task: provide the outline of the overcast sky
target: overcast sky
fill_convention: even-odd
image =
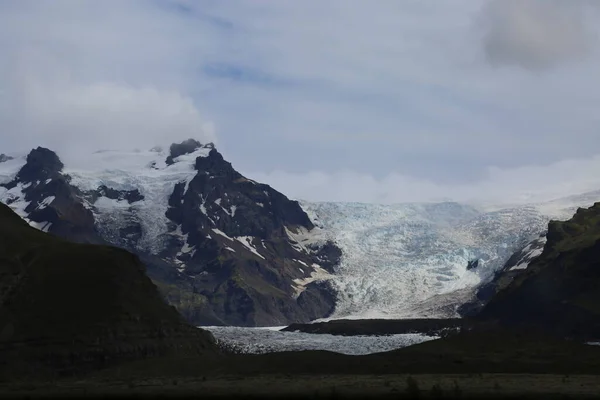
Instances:
[[[596,0],[159,0],[0,0],[0,153],[26,150],[38,144],[56,149],[67,164],[79,154],[103,148],[147,148],[192,137],[213,142],[241,173],[265,182],[297,199],[390,202],[442,199],[512,201],[553,197],[600,187],[600,3]]]

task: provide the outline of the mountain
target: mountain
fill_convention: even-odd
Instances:
[[[268,186],[243,177],[228,163],[212,144],[201,144],[191,139],[166,149],[156,148],[146,151],[100,151],[88,156],[83,166],[65,166],[54,152],[38,147],[26,157],[15,157],[0,164],[0,198],[37,228],[76,242],[114,245],[136,253],[147,267],[147,273],[165,296],[191,323],[205,325],[284,325],[331,318],[452,318],[477,314],[493,295],[526,270],[526,266],[539,255],[550,219],[569,219],[580,205],[589,204],[600,196],[598,191],[536,204],[493,206],[468,205],[450,202],[383,205],[372,204],[295,202]]]
[[[100,151],[89,156],[81,168],[65,166],[55,152],[44,148],[33,149],[25,158],[16,158],[0,165],[0,177],[4,176],[5,183],[0,184],[0,200],[8,205],[33,226],[57,236],[79,243],[110,244],[135,253],[147,267],[147,272],[166,298],[193,324],[254,326],[259,325],[283,325],[292,322],[305,322],[330,315],[336,301],[328,281],[341,256],[339,248],[320,234],[300,205],[268,186],[248,179],[237,172],[210,143],[203,144],[191,139],[170,147],[167,151],[157,148],[147,151]]]
[[[501,289],[490,301],[479,315],[480,319],[497,321],[506,325],[526,326],[570,337],[580,337],[597,340],[600,335],[600,202],[587,209],[580,208],[569,221],[551,221],[548,226],[547,241],[541,254],[531,262],[526,270]]]
[[[82,371],[86,369],[107,366],[120,361],[170,354],[205,354],[217,352],[214,339],[210,333],[187,324],[174,308],[165,304],[156,287],[144,273],[144,267],[136,256],[121,249],[105,246],[72,243],[42,232],[29,226],[7,206],[0,204],[0,375],[8,374]]]

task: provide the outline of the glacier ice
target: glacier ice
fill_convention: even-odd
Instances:
[[[254,354],[288,351],[323,350],[352,355],[361,355],[389,351],[431,340],[437,339],[437,337],[418,334],[404,334],[381,336],[337,336],[326,334],[312,334],[297,332],[284,332],[278,331],[283,327],[275,328],[218,327],[200,327],[213,333],[218,343],[225,348],[239,353]]]
[[[544,213],[534,205],[518,206],[488,210],[457,203],[429,203],[384,205],[353,203],[319,203],[301,202],[302,206],[327,237],[334,239],[343,251],[342,260],[331,281],[337,292],[338,300],[335,312],[330,318],[437,318],[457,316],[456,307],[467,300],[479,284],[491,278],[510,256],[544,231],[551,216]],[[468,270],[467,266],[470,260],[480,260],[477,268]],[[562,211],[561,217],[569,218],[569,212]]]

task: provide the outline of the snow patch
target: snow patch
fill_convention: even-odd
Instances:
[[[202,202],[200,206],[200,210],[204,215],[208,216],[207,210],[205,206],[206,200],[206,198],[201,195],[199,195],[202,201]]]
[[[293,261],[297,262],[308,268],[310,268],[308,264],[305,262],[301,260],[294,259]]]
[[[306,253],[312,253],[308,246],[314,245],[318,246],[323,244],[330,238],[334,236],[320,229],[316,228],[310,231],[303,227],[297,227],[295,232],[284,226],[284,229],[289,239],[289,242],[292,247],[298,251]]]
[[[312,265],[313,270],[310,276],[302,279],[296,279],[292,281],[296,284],[291,286],[295,291],[293,296],[296,300],[300,295],[306,288],[307,285],[313,282],[318,281],[323,281],[332,279],[334,276],[322,268],[317,264]]]
[[[252,244],[254,237],[248,236],[241,236],[234,238],[241,243],[251,252],[264,260],[265,260],[265,257],[260,254],[257,250]]]
[[[519,270],[523,270],[527,269],[531,262],[533,261],[543,253],[545,242],[546,244],[547,239],[548,238],[544,237],[531,243],[522,250],[524,254],[514,267],[510,267],[509,271]],[[532,249],[534,245],[538,248]]]
[[[196,246],[190,246],[187,241],[187,234],[186,236],[186,240],[183,246],[182,246],[180,254],[186,254],[191,252],[195,247]]]
[[[221,236],[226,238],[227,239],[231,241],[234,241],[234,239],[230,237],[226,234],[220,230],[216,228],[213,228],[212,231]]]
[[[48,206],[55,200],[55,196],[49,196],[41,201],[36,208],[36,210],[40,210],[44,209]]]
[[[47,221],[43,222],[28,221],[26,218],[26,222],[27,220],[30,226],[31,226],[35,228],[44,232],[48,232],[52,225],[53,224]]]
[[[25,200],[25,194],[22,192],[31,184],[26,184],[18,183],[16,186],[9,190],[3,187],[0,187],[0,201],[5,204],[9,206],[14,212],[23,218],[26,218],[29,214],[24,210],[29,206],[30,202]],[[4,163],[0,163],[1,166]]]

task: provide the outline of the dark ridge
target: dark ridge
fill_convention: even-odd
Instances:
[[[124,361],[177,353],[198,354],[217,351],[212,334],[188,325],[176,311],[162,300],[157,289],[145,274],[143,266],[137,256],[113,247],[70,243],[31,228],[5,205],[0,204],[0,377],[18,373],[46,374],[79,372],[108,366]]]
[[[170,155],[167,157],[166,162],[167,165],[171,165],[174,163],[174,159],[182,155],[192,153],[202,146],[200,142],[194,139],[190,138],[180,143],[173,143],[170,147]],[[205,147],[209,148],[214,149],[214,143],[208,143]]]
[[[2,153],[1,155],[0,153],[0,163],[8,161],[13,159],[13,157],[9,156],[6,155]]]
[[[139,201],[144,200],[144,196],[140,193],[138,189],[130,190],[118,190],[101,185],[97,190],[99,196],[106,197],[113,200],[126,200],[129,204]]]
[[[600,339],[600,202],[588,209],[579,209],[572,219],[567,221],[551,221],[548,226],[547,242],[541,255],[533,261],[523,273],[517,276],[496,294],[480,313],[479,318],[488,321],[499,321],[502,325],[532,327],[545,330],[561,336],[596,341]]]
[[[61,172],[64,166],[60,159],[56,153],[46,148],[38,147],[29,153],[26,160],[26,164],[22,167],[17,176],[17,180],[24,182],[32,182],[36,180],[49,178]]]

